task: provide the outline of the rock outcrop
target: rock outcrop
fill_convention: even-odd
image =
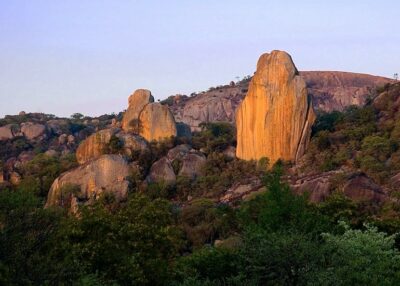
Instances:
[[[167,106],[162,105],[159,103],[152,103],[145,106],[139,116],[139,134],[143,137],[148,141],[156,141],[176,136],[177,134],[176,124],[173,116]]]
[[[193,149],[187,144],[181,144],[169,150],[167,156],[163,157],[152,165],[148,176],[147,177],[147,182],[153,183],[156,182],[162,182],[166,183],[171,184],[175,183],[177,176],[181,176],[186,177],[190,179],[194,179],[201,174],[203,168],[206,162],[206,157],[199,152]]]
[[[179,172],[179,175],[182,176],[188,177],[193,179],[199,175],[206,162],[206,159],[204,155],[200,154],[192,153],[188,153],[182,160],[182,166]]]
[[[387,200],[387,195],[382,187],[373,182],[373,180],[362,173],[357,175],[357,173],[352,175],[344,186],[343,191],[346,196],[355,201],[366,201],[379,203]]]
[[[113,194],[117,200],[122,200],[127,197],[129,182],[127,179],[129,175],[129,165],[120,155],[104,155],[94,160],[89,162],[72,170],[66,172],[59,176],[53,183],[48,194],[46,206],[65,206],[73,198],[82,203],[86,203],[94,201],[102,194],[107,192]]]
[[[15,134],[15,130],[14,130],[17,125],[10,124],[0,127],[0,141],[3,140],[8,140],[14,138]]]
[[[46,126],[42,124],[39,124],[30,122],[26,122],[21,124],[21,131],[25,137],[29,140],[33,140],[39,137],[44,135],[46,131]]]
[[[128,108],[125,113],[122,122],[122,128],[126,131],[138,132],[139,126],[139,116],[145,106],[150,103],[154,103],[154,98],[149,90],[142,89],[138,89],[129,97],[128,102],[129,103]]]
[[[270,54],[263,54],[258,61],[256,73],[250,83],[248,92],[245,98],[239,106],[236,113],[237,141],[237,157],[247,160],[256,160],[267,156],[272,164],[279,159],[288,160],[296,160],[302,156],[308,143],[311,132],[311,127],[315,119],[315,115],[311,101],[307,94],[306,84],[299,74],[289,54],[281,51],[274,51]]]
[[[308,93],[313,100],[314,109],[320,111],[330,112],[334,110],[342,110],[350,105],[363,105],[368,97],[374,94],[375,89],[391,82],[391,79],[372,75],[337,71],[307,71],[300,72],[300,76],[305,80]],[[192,131],[199,131],[199,125],[203,122],[235,122],[235,112],[238,106],[245,96],[247,92],[250,79],[245,79],[233,85],[227,85],[211,88],[207,91],[196,94],[190,97],[182,95],[171,96],[163,102],[168,105],[173,113],[177,123],[181,122],[189,125]]]
[[[93,134],[83,141],[81,143],[78,147],[76,151],[76,157],[79,164],[83,164],[88,161],[92,159],[96,158],[104,154],[106,150],[107,146],[110,141],[112,136],[116,134],[120,130],[116,129],[105,129],[100,131]]]
[[[149,90],[139,89],[132,94],[129,99],[129,106],[123,117],[122,128],[127,132],[131,132],[139,135],[145,138],[147,141],[160,140],[177,135],[177,130],[175,120],[168,107],[159,103],[154,103],[154,99]]]
[[[147,180],[148,182],[152,182],[172,184],[176,182],[176,176],[170,161],[165,157],[164,157],[152,164]]]
[[[330,111],[334,110],[343,111],[347,106],[354,105],[359,106],[364,105],[369,96],[373,95],[377,87],[383,86],[390,81],[390,79],[382,77],[356,73],[344,72],[316,71],[305,71],[300,73],[301,77],[306,81],[308,92],[313,98],[314,108],[323,111]]]
[[[79,164],[83,164],[88,161],[96,158],[108,152],[108,148],[112,137],[114,136],[120,140],[121,148],[125,155],[131,155],[135,151],[141,151],[147,149],[147,144],[144,139],[137,135],[131,134],[124,132],[117,128],[111,128],[109,129],[104,129],[93,134],[83,141],[81,143],[78,147],[76,151],[76,157]]]

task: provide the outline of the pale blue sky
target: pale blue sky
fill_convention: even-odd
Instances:
[[[121,111],[126,108],[128,96],[137,88],[149,88],[158,100],[177,93],[185,94],[206,89],[211,86],[225,84],[237,77],[253,73],[258,58],[262,53],[277,49],[286,50],[291,54],[299,70],[339,70],[360,72],[392,77],[395,72],[400,73],[400,0],[312,1],[217,1],[205,0],[179,1],[169,0],[157,1],[111,0],[107,1],[71,0],[66,1],[44,0],[0,0],[0,116],[18,113],[19,111],[52,113],[61,116],[68,116],[75,112],[94,115]]]

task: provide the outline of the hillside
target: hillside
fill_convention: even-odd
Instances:
[[[317,285],[329,285],[333,280],[347,286],[356,280],[361,285],[369,284],[374,276],[373,285],[397,285],[399,241],[394,235],[400,228],[398,195],[400,190],[400,160],[399,133],[400,83],[389,83],[371,92],[364,105],[346,107],[343,111],[318,112],[309,143],[304,155],[298,160],[287,162],[279,160],[274,164],[264,157],[259,160],[243,160],[236,158],[237,134],[234,125],[224,122],[210,122],[201,125],[198,132],[188,133],[173,129],[175,136],[148,142],[140,133],[149,137],[160,136],[158,121],[171,119],[169,110],[152,100],[150,91],[140,90],[131,95],[127,113],[91,118],[76,114],[69,118],[57,118],[51,115],[22,113],[2,119],[0,128],[1,142],[0,148],[2,173],[0,185],[0,283],[6,285],[44,285],[48,284],[111,285],[265,285],[265,281],[274,284],[305,285],[312,282]],[[248,80],[222,89],[238,92],[248,84]],[[185,102],[219,93],[218,89],[190,98],[180,98]],[[343,95],[339,87],[331,89]],[[220,102],[220,96],[212,99]]]
[[[312,97],[314,106],[316,110],[328,112],[335,110],[341,111],[346,107],[350,105],[363,105],[368,97],[373,96],[374,89],[392,81],[387,78],[363,74],[345,72],[327,71],[304,71],[299,74],[305,79],[309,93]],[[162,102],[169,105],[177,121],[182,122],[188,125],[194,130],[203,122],[234,122],[236,108],[247,93],[248,87],[251,78],[250,76],[238,82],[212,88],[207,91],[196,94],[192,94],[190,97],[182,95],[172,96]]]

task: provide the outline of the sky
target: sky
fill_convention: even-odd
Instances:
[[[262,53],[277,49],[289,52],[299,70],[336,70],[366,73],[390,77],[395,73],[400,73],[400,1],[394,0],[277,1],[173,0],[107,0],[71,0],[65,1],[43,0],[0,0],[0,117],[9,114],[16,114],[20,111],[48,113],[67,117],[77,112],[92,116],[121,111],[127,108],[128,97],[135,89],[142,88],[150,89],[157,100],[176,94],[188,94],[205,90],[213,86],[225,84],[239,77],[253,74],[258,58]]]

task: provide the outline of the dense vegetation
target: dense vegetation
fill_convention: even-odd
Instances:
[[[388,179],[400,170],[400,151],[399,147],[400,133],[400,115],[398,112],[400,105],[399,99],[400,91],[400,84],[385,85],[378,97],[368,102],[366,106],[362,107],[349,107],[342,113],[336,112],[321,114],[314,126],[314,135],[308,153],[308,160],[306,164],[307,168],[312,168],[318,171],[327,171],[340,168],[344,166],[353,169],[360,169],[377,182],[381,184],[387,183]]]
[[[293,195],[289,187],[281,181],[282,166],[278,164],[264,175],[264,183],[268,191],[234,209],[226,205],[216,205],[204,199],[198,200],[183,208],[159,198],[154,199],[134,192],[125,203],[119,204],[110,196],[105,196],[95,204],[82,209],[79,217],[71,216],[61,209],[43,209],[39,198],[27,188],[16,191],[1,191],[0,196],[0,280],[2,285],[263,285],[397,285],[400,281],[400,254],[396,240],[396,234],[389,235],[377,228],[380,224],[371,217],[355,222],[353,217],[362,218],[354,204],[342,196],[336,194],[326,202],[317,206],[308,203],[306,196]]]

